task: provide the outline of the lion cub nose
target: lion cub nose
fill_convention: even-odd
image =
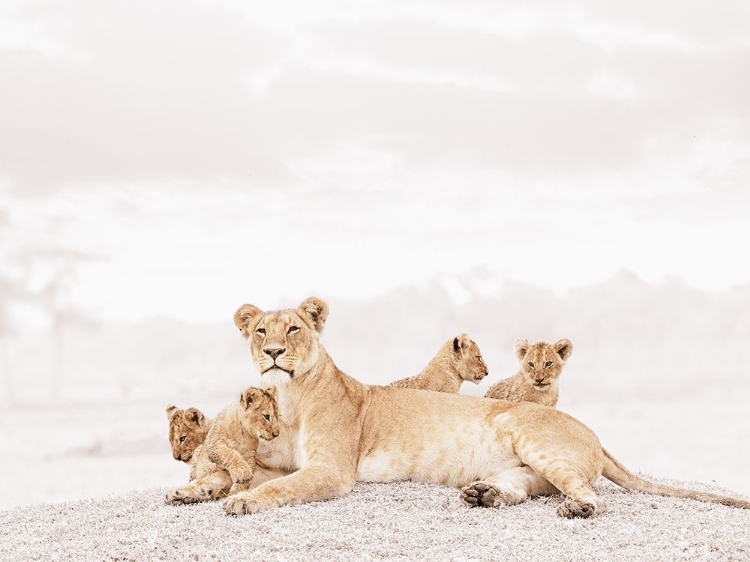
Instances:
[[[286,351],[285,348],[266,348],[265,350],[264,348],[264,353],[268,355],[273,359],[275,360],[275,359]]]

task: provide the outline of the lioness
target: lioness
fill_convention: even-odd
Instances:
[[[464,381],[470,381],[477,384],[489,373],[482,358],[480,350],[476,343],[465,334],[461,334],[445,342],[429,363],[418,375],[398,380],[387,385],[397,387],[418,389],[452,393],[458,393],[461,385]]]
[[[416,480],[461,487],[463,500],[470,506],[492,506],[517,504],[532,496],[562,492],[566,497],[557,514],[567,517],[589,517],[602,510],[602,502],[590,485],[601,475],[624,487],[651,493],[715,502],[750,509],[750,502],[725,496],[680,489],[652,483],[632,474],[603,449],[595,434],[586,426],[562,412],[533,403],[519,403],[410,389],[364,385],[340,371],[318,341],[329,311],[326,302],[312,296],[295,309],[265,312],[253,305],[242,305],[233,318],[248,344],[264,385],[277,386],[280,417],[290,426],[285,449],[273,451],[275,440],[267,457],[258,452],[265,465],[276,468],[300,468],[296,472],[264,482],[251,490],[228,497],[223,506],[229,514],[253,513],[268,508],[336,497],[350,492],[356,480],[375,481]]]
[[[491,387],[483,396],[490,398],[508,400],[515,402],[524,401],[533,402],[552,407],[556,406],[559,395],[559,379],[563,368],[573,349],[572,343],[566,339],[559,340],[553,344],[542,341],[531,344],[526,339],[520,339],[515,341],[515,352],[521,366],[519,372],[512,377],[500,381]]]
[[[227,470],[233,483],[228,493],[232,494],[248,489],[256,467],[256,452],[260,440],[271,441],[279,435],[279,424],[277,406],[275,399],[275,388],[264,389],[249,387],[241,393],[238,401],[225,408],[218,416],[207,436],[204,444],[209,460],[216,465],[217,470]]]

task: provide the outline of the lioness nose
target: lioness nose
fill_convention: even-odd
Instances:
[[[285,348],[266,348],[265,350],[264,348],[264,353],[268,355],[273,359],[275,360],[275,359],[286,351]]]

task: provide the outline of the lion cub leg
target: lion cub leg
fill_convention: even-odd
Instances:
[[[518,505],[530,497],[554,494],[559,491],[552,484],[527,466],[514,468],[485,479],[474,482],[468,486],[462,488],[462,500],[471,507],[481,506],[490,507],[496,507],[502,505]]]
[[[175,505],[217,500],[227,495],[232,485],[232,480],[228,472],[223,470],[219,470],[196,480],[192,480],[186,485],[171,491],[165,495],[165,503]]]
[[[233,495],[240,492],[248,490],[253,477],[255,465],[255,453],[253,452],[245,457],[238,451],[223,440],[218,440],[218,442],[212,444],[209,450],[209,456],[211,460],[228,471],[233,483],[229,491],[229,495]]]

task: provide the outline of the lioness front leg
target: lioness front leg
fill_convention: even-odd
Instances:
[[[166,494],[165,499],[165,503],[175,505],[192,503],[216,500],[227,495],[232,485],[232,479],[227,471],[221,470],[198,479],[191,481],[186,485],[171,491]]]
[[[488,507],[496,507],[502,505],[516,505],[531,497],[558,493],[557,489],[548,481],[526,466],[510,469],[479,481],[474,482],[462,489],[462,500],[471,507],[483,506]]]
[[[229,515],[238,515],[254,513],[269,508],[329,499],[344,495],[352,490],[355,481],[353,469],[350,475],[344,476],[340,473],[333,471],[328,467],[318,466],[309,466],[291,474],[267,482],[250,491],[237,494],[225,499],[224,508]]]

